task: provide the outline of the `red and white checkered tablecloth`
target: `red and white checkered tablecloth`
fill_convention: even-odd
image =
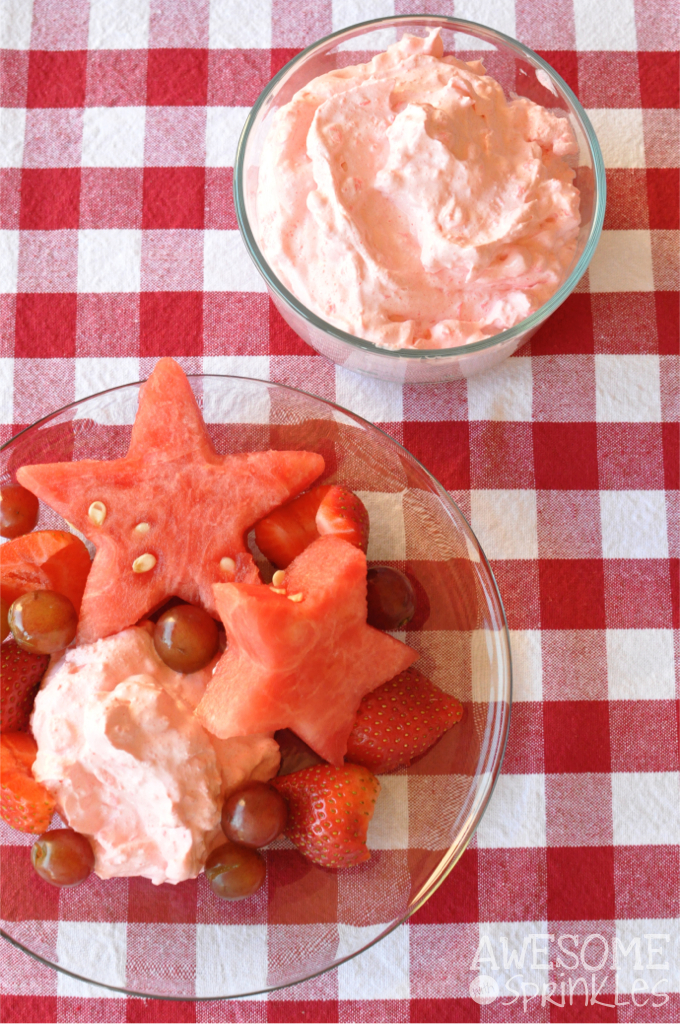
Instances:
[[[203,1003],[125,999],[46,969],[5,943],[2,947],[1,1010],[5,1021],[677,1021],[680,1017],[680,625],[679,108],[679,10],[666,0],[287,0],[4,0],[0,5],[0,356],[0,428],[2,441],[50,410],[97,391],[144,377],[161,355],[174,355],[188,372],[234,373],[291,384],[338,402],[383,427],[423,461],[455,498],[474,527],[495,571],[511,627],[516,699],[502,776],[475,839],[447,881],[413,918],[370,952],[313,982],[260,999]],[[437,386],[397,386],[354,375],[325,361],[294,336],[275,312],[239,239],[231,195],[234,148],[248,109],[271,76],[303,46],[335,29],[370,17],[423,11],[469,18],[502,30],[538,51],[558,70],[584,104],[599,137],[607,169],[608,209],[601,241],[586,278],[532,341],[497,370],[469,380]],[[67,941],[74,921],[60,919],[59,900],[45,903],[46,925]],[[486,1006],[469,986],[480,973],[496,982],[499,996]],[[10,858],[16,838],[5,828],[0,853]],[[87,973],[88,943],[80,941],[81,969]]]

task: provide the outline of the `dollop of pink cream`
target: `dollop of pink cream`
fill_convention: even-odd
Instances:
[[[257,192],[258,235],[264,254],[283,284],[310,309],[341,329],[385,347],[445,348],[475,341],[517,324],[542,305],[565,280],[574,255],[580,222],[579,195],[567,158],[579,152],[569,121],[522,97],[509,100],[479,62],[466,63],[444,53],[437,29],[425,39],[409,35],[366,64],[335,70],[313,80],[276,114],[262,151]]]
[[[60,812],[70,826],[91,839],[95,855],[95,871],[101,878],[141,875],[156,884],[181,881],[199,874],[211,849],[224,839],[219,826],[223,796],[250,779],[269,780],[279,768],[279,748],[271,736],[262,735],[221,740],[211,736],[192,714],[205,689],[215,663],[192,675],[177,674],[161,661],[153,646],[151,624],[129,629],[94,643],[71,649],[53,659],[36,699],[31,725],[39,749],[32,773],[54,794]]]

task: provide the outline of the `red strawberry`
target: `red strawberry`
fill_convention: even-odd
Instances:
[[[11,826],[20,831],[39,834],[48,829],[55,807],[54,800],[46,789],[34,779],[31,770],[37,751],[37,746],[32,736],[22,732],[4,733],[0,736],[0,816]]]
[[[457,699],[446,694],[414,669],[410,668],[362,698],[354,727],[349,737],[346,756],[347,760],[366,766],[376,773],[386,773],[407,765],[430,748],[444,732],[460,721],[463,715],[463,707]]]
[[[367,547],[369,527],[368,514],[362,502],[351,492],[337,485],[324,485],[315,488],[276,510],[259,522],[255,528],[256,542],[263,554],[278,567],[284,569],[307,547],[321,535],[336,534],[365,551]]]
[[[14,640],[9,640],[0,646],[0,732],[27,731],[37,687],[49,664],[49,656],[24,651]]]
[[[271,781],[289,802],[289,816],[285,833],[307,858],[320,866],[334,868],[354,866],[370,858],[370,853],[366,846],[366,835],[380,788],[379,782],[370,771],[358,765],[347,764],[340,768],[323,764],[277,778]]]

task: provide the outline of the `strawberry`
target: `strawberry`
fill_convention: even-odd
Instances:
[[[349,736],[346,756],[349,761],[358,763],[377,773],[385,773],[408,765],[432,746],[444,732],[460,721],[463,715],[463,707],[457,699],[446,694],[413,668],[409,668],[362,699],[354,726]]]
[[[284,569],[315,540],[321,535],[334,534],[347,540],[365,552],[367,548],[369,527],[368,514],[364,505],[353,493],[338,485],[324,485],[315,488],[276,510],[259,522],[255,528],[256,542],[263,554],[278,567]]]
[[[325,764],[315,766],[287,775],[275,778],[272,783],[289,802],[289,815],[285,833],[304,855],[314,863],[324,867],[337,868],[353,866],[369,859],[370,853],[366,846],[366,835],[380,788],[379,782],[370,771],[358,765],[347,764],[340,768]]]
[[[22,732],[0,734],[0,816],[11,826],[20,831],[39,834],[48,829],[55,807],[54,800],[46,789],[33,778],[31,768],[37,754],[37,746],[32,736]]]
[[[36,690],[49,664],[49,656],[25,651],[13,639],[1,644],[0,649],[0,731],[4,732],[27,731]]]

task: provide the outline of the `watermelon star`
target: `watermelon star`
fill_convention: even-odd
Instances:
[[[324,459],[316,453],[268,451],[221,456],[214,449],[187,378],[174,359],[162,358],[140,391],[139,406],[126,457],[109,461],[88,460],[21,467],[16,475],[20,482],[62,515],[94,544],[96,552],[83,597],[78,633],[79,642],[90,642],[131,626],[174,595],[217,615],[212,584],[238,579],[259,584],[258,570],[246,546],[245,536],[258,520],[308,487],[324,469]]]
[[[362,697],[407,668],[419,656],[415,650],[367,624],[366,581],[366,557],[360,549],[333,534],[318,538],[291,563],[277,587],[253,586],[247,583],[217,584],[214,589],[218,611],[227,632],[228,646],[195,713],[208,730],[220,737],[271,732],[288,727],[324,759],[340,767]]]

